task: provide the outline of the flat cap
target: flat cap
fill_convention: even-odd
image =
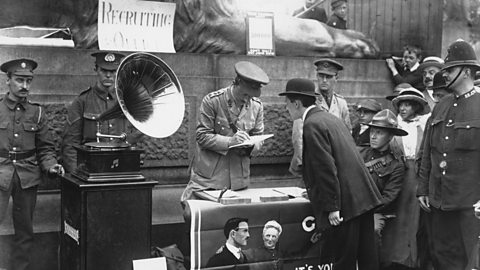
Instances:
[[[250,62],[246,61],[239,61],[241,62],[237,62],[234,66],[235,71],[238,77],[245,80],[255,82],[261,84],[265,84],[265,85],[269,83],[269,78],[268,76],[261,68],[254,64]]]
[[[37,63],[34,61],[30,59],[20,58],[22,59],[17,59],[9,61],[4,63],[0,66],[0,70],[6,73],[10,73],[14,75],[23,76],[33,76],[33,70],[37,67]]]
[[[343,70],[343,65],[336,61],[331,59],[326,58],[322,58],[315,61],[314,64],[317,68],[317,73],[323,74],[330,75],[332,76],[337,74],[339,70]]]
[[[382,107],[380,103],[373,99],[363,99],[359,101],[356,106],[356,110],[362,110],[360,109],[371,111],[376,113],[382,110]]]
[[[125,55],[115,52],[110,52],[107,51],[103,52],[96,52],[91,54],[91,56],[95,57],[95,64],[100,67],[106,70],[116,70],[120,64],[122,59]]]
[[[332,9],[334,9],[341,5],[342,5],[342,4],[347,2],[347,0],[332,0],[331,5]]]
[[[302,95],[315,97],[319,95],[319,94],[315,92],[315,85],[312,80],[307,79],[299,78],[296,78],[289,80],[286,85],[286,91],[279,94],[280,96],[293,95],[291,94],[298,95]]]

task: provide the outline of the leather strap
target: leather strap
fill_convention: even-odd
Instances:
[[[0,150],[0,157],[5,158],[7,158],[13,160],[20,160],[25,159],[34,155],[35,155],[36,151],[37,150],[21,151],[10,151]]]

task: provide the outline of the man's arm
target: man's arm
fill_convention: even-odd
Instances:
[[[432,128],[430,124],[432,117],[427,122],[426,130],[423,137],[422,142],[423,151],[419,170],[417,178],[418,182],[417,193],[418,200],[422,209],[428,212],[430,211],[429,198],[428,199],[429,191],[429,177],[431,169],[431,162],[430,155],[431,149],[430,140],[432,133]]]
[[[83,134],[83,107],[81,103],[77,97],[72,103],[68,109],[67,120],[65,126],[63,137],[61,150],[62,158],[62,163],[67,173],[68,172],[72,172],[76,169],[77,165],[77,152],[73,145],[80,145],[82,140]]]
[[[55,145],[52,138],[46,116],[43,108],[39,109],[39,113],[38,130],[35,136],[35,141],[36,151],[41,168],[47,173],[51,168],[57,164]]]
[[[405,166],[402,161],[398,161],[395,166],[390,176],[385,185],[383,190],[381,191],[382,197],[381,202],[382,200],[382,206],[376,210],[380,210],[386,207],[397,198],[401,190],[403,183],[405,172]]]

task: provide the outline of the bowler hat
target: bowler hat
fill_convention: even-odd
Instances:
[[[473,48],[470,44],[463,40],[457,40],[448,47],[447,54],[445,58],[445,64],[442,70],[445,70],[453,67],[460,66],[470,66],[476,69],[480,69],[480,64],[477,59],[475,52]]]
[[[423,71],[425,68],[433,66],[438,68],[441,69],[444,65],[444,60],[439,57],[435,56],[429,56],[424,59],[420,65],[419,64],[418,70]]]
[[[373,116],[371,122],[367,124],[367,125],[371,127],[375,127],[389,130],[393,135],[400,136],[404,136],[408,135],[408,132],[398,127],[398,124],[397,119],[395,115],[392,111],[388,109],[384,109]]]
[[[430,112],[430,108],[427,101],[424,96],[422,92],[412,87],[413,88],[407,88],[402,90],[392,101],[393,106],[398,110],[399,103],[402,101],[413,101],[418,103],[422,106],[422,110],[417,114],[423,115],[426,114]]]
[[[347,2],[347,0],[332,0],[331,5],[332,9],[334,9],[342,4]]]
[[[317,73],[323,74],[330,75],[332,76],[337,74],[339,70],[340,71],[343,70],[343,65],[336,61],[331,59],[326,58],[322,58],[315,61],[314,64],[317,68]]]
[[[261,68],[254,64],[250,62],[246,61],[240,61],[235,64],[234,67],[237,76],[244,80],[245,80],[260,84],[268,84],[269,82],[269,78],[268,76]]]
[[[122,59],[125,55],[115,52],[102,51],[100,52],[96,52],[91,54],[91,56],[95,57],[95,64],[100,67],[106,70],[116,70],[120,64]]]
[[[386,96],[386,99],[391,101],[392,100],[396,97],[397,97],[400,92],[404,89],[413,88],[413,86],[408,83],[401,83],[394,87],[393,93],[392,95]]]
[[[294,78],[294,79],[289,80],[286,85],[286,91],[279,94],[280,96],[295,95],[302,95],[314,97],[318,96],[319,94],[315,92],[315,85],[311,80],[307,79],[298,78]]]
[[[20,58],[22,59],[17,59],[9,61],[4,63],[0,66],[0,70],[6,73],[8,73],[19,76],[33,76],[33,70],[37,67],[37,63],[34,61],[30,59]]]
[[[375,113],[376,113],[382,110],[382,107],[380,103],[373,99],[362,99],[357,103],[356,108],[357,111],[362,109],[365,110],[371,111]]]
[[[435,74],[433,78],[433,84],[432,88],[433,90],[437,90],[446,89],[447,85],[444,77],[443,76],[442,72],[439,72]]]

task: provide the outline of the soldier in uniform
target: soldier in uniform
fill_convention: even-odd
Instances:
[[[462,40],[457,40],[449,46],[443,69],[443,74],[448,89],[452,90],[454,94],[443,97],[435,107],[429,122],[431,126],[427,128],[422,161],[418,179],[417,197],[423,210],[429,212],[429,222],[431,226],[432,255],[435,268],[439,270],[450,269],[464,269],[471,258],[480,229],[471,208],[480,198],[480,186],[479,182],[480,174],[480,127],[479,123],[480,115],[480,99],[479,88],[474,85],[475,72],[480,70],[480,64],[471,45]]]
[[[382,110],[382,107],[380,103],[373,99],[361,99],[356,105],[356,110],[359,119],[356,125],[353,127],[352,134],[353,137],[357,146],[365,146],[369,145],[370,137],[370,128],[368,124],[372,119],[375,114]]]
[[[248,187],[250,180],[250,155],[253,147],[239,148],[228,148],[249,139],[249,136],[262,134],[264,129],[263,116],[263,106],[259,98],[262,86],[270,83],[267,75],[261,68],[250,62],[240,61],[234,65],[237,76],[230,86],[211,93],[203,98],[200,108],[200,113],[197,125],[196,134],[197,149],[191,172],[190,180],[181,197],[182,202],[194,196],[193,192],[208,189],[223,189],[240,190]],[[255,145],[257,149],[261,145]]]
[[[360,152],[370,173],[382,196],[381,200],[383,205],[375,210],[374,217],[374,226],[380,255],[386,253],[393,252],[391,250],[380,249],[383,229],[389,224],[388,220],[396,216],[396,202],[401,190],[403,182],[405,170],[405,165],[400,154],[394,153],[390,147],[390,143],[394,136],[405,136],[407,132],[399,128],[395,115],[392,111],[385,109],[374,115],[371,121],[367,124],[370,128],[369,135],[370,146],[361,148]]]
[[[317,91],[321,94],[317,97],[316,105],[320,108],[328,112],[342,120],[350,132],[352,131],[352,127],[349,112],[348,105],[345,99],[340,95],[334,92],[334,88],[337,82],[338,71],[343,70],[343,66],[339,63],[331,59],[319,59],[313,64],[316,66],[318,82],[318,87]],[[296,176],[300,176],[302,171],[302,147],[303,143],[302,140],[303,120],[301,118],[293,120],[292,133],[293,156],[290,164],[289,171]]]
[[[77,152],[74,146],[96,141],[97,123],[98,117],[104,112],[112,107],[117,103],[115,91],[115,85],[116,71],[122,59],[123,55],[115,52],[97,52],[92,54],[95,59],[95,71],[97,75],[97,80],[95,85],[82,92],[71,104],[68,108],[67,122],[65,127],[62,144],[62,161],[67,172],[73,172],[77,166]],[[127,142],[134,143],[138,138],[139,132],[131,126],[129,122],[124,118],[107,120],[100,123],[100,130],[101,134],[120,135],[127,132]],[[101,139],[104,140],[113,140],[111,139]]]
[[[28,59],[18,59],[1,64],[0,69],[7,74],[7,85],[9,90],[0,101],[0,223],[5,219],[10,196],[13,200],[12,215],[15,232],[11,260],[11,269],[15,270],[28,269],[34,240],[33,223],[33,214],[36,203],[38,185],[41,183],[41,171],[63,175],[64,171],[62,166],[56,163],[55,146],[52,140],[44,110],[39,104],[29,101],[28,97],[33,76],[33,70],[38,66],[35,61]]]
[[[293,16],[296,17],[306,19],[311,19],[316,20],[323,23],[326,23],[328,18],[326,12],[324,8],[320,7],[320,5],[315,5],[321,0],[305,0],[305,2],[304,6],[294,11]]]

